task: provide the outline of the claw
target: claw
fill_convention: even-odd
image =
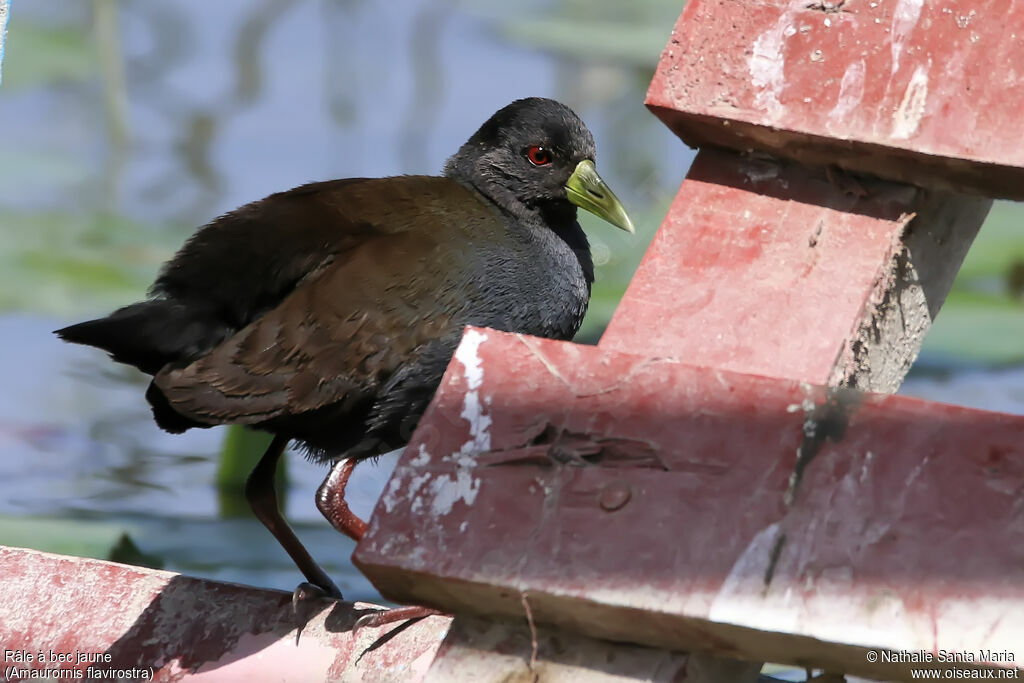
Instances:
[[[293,616],[298,626],[296,633],[296,644],[298,644],[301,633],[309,620],[325,607],[324,602],[331,602],[342,599],[341,593],[333,583],[330,584],[331,590],[309,582],[303,582],[297,586],[293,592],[291,603]]]
[[[332,583],[328,589],[309,582],[303,582],[296,587],[292,595],[292,606],[293,612],[297,617],[302,615],[299,613],[307,612],[309,607],[314,603],[321,600],[338,600],[342,599],[342,595],[339,589]]]

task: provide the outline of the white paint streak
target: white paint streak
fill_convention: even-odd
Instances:
[[[409,483],[407,497],[413,499],[410,509],[414,513],[419,513],[423,507],[423,501],[422,497],[417,495],[419,491],[427,481],[429,481],[432,475],[428,473],[425,473],[420,475],[412,477]]]
[[[409,472],[408,468],[404,467],[392,476],[385,491],[381,496],[381,500],[388,514],[403,500],[412,499],[411,511],[417,514],[422,508],[422,501],[416,497],[420,489],[431,477],[431,473],[418,474],[408,479],[409,483],[404,496],[399,496],[399,491]],[[415,467],[421,467],[429,463],[429,455],[422,443],[419,447],[419,455],[408,463]]]
[[[455,358],[461,362],[465,368],[464,375],[470,390],[478,390],[483,381],[483,374],[482,361],[479,356],[479,349],[483,341],[487,339],[487,335],[476,330],[468,330],[455,353]]]
[[[487,338],[486,334],[473,330],[468,330],[455,354],[455,358],[463,364],[467,388],[461,416],[469,422],[470,440],[465,443],[456,455],[456,462],[467,466],[475,464],[475,455],[490,450],[490,437],[489,430],[492,420],[485,412],[480,396],[479,390],[483,383],[483,368],[479,353],[480,346]]]
[[[431,479],[422,498],[417,498],[413,505],[413,512],[420,511],[428,498],[431,512],[434,516],[448,515],[457,501],[462,500],[467,505],[473,505],[480,487],[480,480],[472,476],[471,470],[476,464],[476,455],[489,450],[491,442],[489,430],[492,420],[486,412],[486,400],[479,395],[484,379],[483,364],[479,354],[480,345],[487,339],[487,334],[474,330],[468,330],[453,357],[463,365],[466,391],[460,416],[469,423],[469,439],[455,453],[443,459],[456,463],[455,475],[444,474]],[[431,475],[425,475],[423,480],[413,480],[410,485],[410,495],[415,495]]]
[[[916,26],[920,16],[924,0],[899,0],[893,14],[891,33],[892,37],[891,50],[892,56],[891,75],[895,75],[899,69],[900,59],[906,42]]]
[[[930,60],[928,66],[920,65],[916,68],[904,94],[902,101],[894,115],[892,135],[893,139],[907,139],[916,133],[926,108],[928,93],[928,72],[931,65]]]
[[[418,455],[409,461],[409,465],[415,467],[422,467],[429,464],[430,456],[424,444],[420,444],[418,448]]]
[[[802,9],[806,3],[801,0],[791,3],[789,8],[781,14],[774,26],[760,35],[754,42],[748,64],[752,84],[759,90],[755,98],[755,104],[765,112],[773,120],[779,119],[785,112],[779,98],[785,83],[785,68],[784,45],[785,39],[793,35],[793,21],[797,10]]]
[[[834,123],[842,123],[845,118],[860,105],[864,95],[865,75],[865,62],[861,60],[847,65],[840,87],[840,92],[836,103],[828,116]]]
[[[793,614],[785,615],[785,610],[766,609],[772,602],[766,601],[764,581],[772,560],[773,549],[781,531],[778,523],[773,523],[756,534],[742,554],[736,561],[711,604],[708,617],[711,621],[741,624],[751,623],[752,614],[769,620],[776,619],[782,620],[774,623],[772,630],[785,632],[794,619]]]
[[[431,478],[431,474],[426,473],[413,477],[410,481],[408,491],[409,496],[415,496],[423,485]]]
[[[399,501],[398,495],[398,490],[401,485],[401,477],[393,475],[389,482],[388,487],[382,496],[381,501],[389,514],[397,505]]]
[[[472,476],[467,468],[459,467],[454,477],[449,475],[439,476],[430,483],[429,488],[434,497],[430,507],[435,516],[446,515],[451,512],[455,503],[461,499],[469,506],[474,502],[480,487],[480,480]]]

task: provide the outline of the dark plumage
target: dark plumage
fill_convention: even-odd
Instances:
[[[95,346],[154,377],[146,394],[158,425],[171,432],[222,424],[246,424],[278,435],[264,460],[273,465],[288,440],[299,440],[317,460],[356,459],[376,455],[406,443],[430,399],[467,324],[557,339],[570,339],[579,327],[588,303],[594,273],[587,240],[576,219],[577,204],[628,230],[632,229],[619,203],[593,170],[594,142],[587,128],[571,110],[552,100],[533,98],[514,102],[491,117],[446,164],[443,177],[412,176],[319,182],[272,195],[222,216],[197,231],[162,270],[146,300],[123,308],[106,317],[58,330],[62,340]],[[337,591],[288,547],[292,537],[282,539],[270,475],[261,461],[248,490],[258,515],[288,548],[310,580],[329,591]],[[321,489],[322,510],[329,493]]]

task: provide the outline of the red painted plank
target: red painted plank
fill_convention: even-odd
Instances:
[[[524,614],[519,591],[528,591],[534,618],[597,637],[685,650],[708,650],[733,657],[804,663],[880,678],[907,677],[910,664],[866,660],[869,649],[1008,653],[1020,662],[1024,652],[1024,419],[893,396],[846,394],[829,412],[824,388],[499,333],[470,330],[427,415],[383,496],[354,560],[387,597],[477,613]],[[809,460],[800,483],[791,491],[800,451]]]
[[[600,343],[602,348],[648,356],[671,355],[696,365],[828,384],[853,381],[849,368],[865,331],[878,338],[884,308],[905,303],[906,296],[890,296],[904,285],[898,281],[908,262],[915,269],[914,282],[925,285],[921,311],[903,311],[903,321],[918,317],[922,327],[907,338],[894,334],[892,355],[901,355],[905,365],[889,385],[867,382],[858,385],[895,390],[916,353],[930,320],[938,310],[967,249],[987,213],[989,201],[923,191],[906,185],[865,181],[856,195],[829,181],[827,174],[788,164],[745,158],[730,152],[704,150],[698,156]],[[912,235],[905,237],[914,216]]]
[[[730,660],[699,654],[688,654],[588,638],[565,630],[540,627],[531,628],[525,619],[495,621],[460,614],[453,622],[424,683],[509,683],[513,682],[580,683],[751,683],[759,681],[760,664]]]
[[[815,164],[833,164],[923,186],[943,186],[989,196],[1024,197],[1024,69],[1024,5],[1020,0],[926,2],[922,0],[824,0],[775,0],[738,4],[732,0],[689,0],[677,24],[648,91],[647,104],[691,146],[716,145],[742,150],[757,149]]]
[[[447,628],[448,618],[433,617],[405,627],[394,625],[351,633],[352,623],[372,605],[322,602],[301,629],[292,610],[290,594],[180,576],[175,574],[88,559],[67,557],[16,548],[0,547],[0,648],[3,658],[0,681],[26,680],[32,676],[24,671],[59,670],[63,681],[79,672],[85,681],[100,671],[122,671],[124,680],[229,682],[242,681],[422,681]]]

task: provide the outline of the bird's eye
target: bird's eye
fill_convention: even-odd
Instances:
[[[550,164],[552,160],[551,153],[547,148],[540,146],[532,146],[527,151],[526,156],[531,163],[536,166],[542,166]]]

